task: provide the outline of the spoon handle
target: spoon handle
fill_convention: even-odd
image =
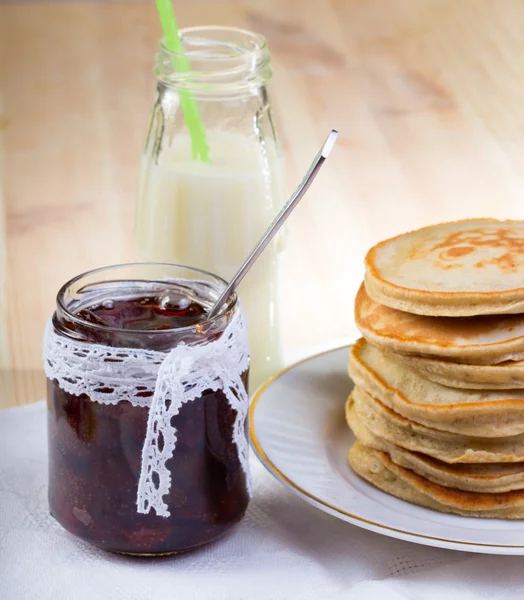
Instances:
[[[332,149],[338,135],[337,130],[332,130],[329,134],[297,189],[275,218],[256,246],[250,254],[232,279],[208,314],[206,318],[212,318],[217,315],[223,304],[240,283],[243,279],[251,267],[279,230],[288,217],[304,195],[313,181]]]

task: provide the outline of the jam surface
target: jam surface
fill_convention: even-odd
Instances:
[[[206,391],[200,398],[185,404],[172,422],[178,431],[177,444],[173,457],[166,462],[172,477],[170,493],[163,497],[172,516],[159,518],[153,510],[147,515],[136,513],[136,497],[149,409],[123,401],[114,406],[93,402],[86,396],[73,396],[61,389],[55,381],[48,381],[48,410],[50,478],[49,483],[50,512],[68,531],[107,550],[141,554],[155,554],[182,551],[203,545],[222,535],[242,518],[248,503],[246,481],[232,436],[236,411],[232,409],[222,391]],[[182,296],[170,293],[155,297],[142,296],[121,300],[105,300],[102,304],[83,309],[76,314],[88,323],[127,330],[132,339],[133,332],[148,330],[160,332],[196,324],[205,317],[205,306]],[[94,339],[89,327],[74,323],[75,335],[85,333],[86,342]],[[133,340],[128,337],[125,343],[131,345]],[[242,379],[247,383],[247,370]]]
[[[127,299],[107,299],[97,305],[79,310],[76,315],[91,324],[127,330],[148,330],[155,331],[175,329],[194,325],[205,318],[206,310],[203,305],[175,291],[166,290],[155,295],[135,297]]]

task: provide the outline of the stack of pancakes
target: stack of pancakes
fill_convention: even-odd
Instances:
[[[481,219],[436,225],[382,242],[370,250],[366,258],[366,278],[355,299],[355,321],[363,336],[350,350],[349,373],[356,385],[346,405],[346,418],[358,441],[350,449],[349,462],[356,473],[380,489],[411,502],[445,512],[481,517],[524,518],[524,222]]]

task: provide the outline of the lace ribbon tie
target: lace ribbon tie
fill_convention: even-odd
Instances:
[[[46,326],[43,349],[44,369],[48,379],[55,380],[64,391],[77,396],[85,394],[94,402],[113,404],[127,400],[134,406],[149,407],[146,436],[142,450],[142,461],[137,493],[137,512],[145,514],[154,509],[157,515],[166,517],[171,515],[163,498],[171,489],[171,475],[166,463],[176,450],[177,432],[171,421],[183,405],[200,397],[207,390],[222,390],[230,406],[236,413],[233,429],[233,441],[237,448],[239,460],[246,477],[249,494],[252,494],[248,460],[248,445],[245,432],[245,425],[248,409],[248,397],[240,375],[249,368],[249,349],[247,331],[242,311],[238,309],[219,339],[199,345],[179,345],[168,352],[113,347],[74,340],[57,334],[51,321]]]

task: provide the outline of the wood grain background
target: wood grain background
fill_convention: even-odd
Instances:
[[[286,350],[297,355],[355,336],[351,303],[362,275],[362,259],[367,248],[381,238],[436,221],[475,216],[524,218],[524,4],[519,0],[277,0],[239,1],[175,0],[180,25],[227,24],[255,29],[268,37],[275,71],[271,92],[287,161],[289,189],[296,183],[329,129],[336,126],[341,134],[336,149],[311,192],[292,218],[282,268],[282,328]],[[42,331],[60,284],[83,270],[132,259],[132,225],[139,157],[154,88],[152,65],[160,32],[153,2],[3,3],[0,13],[0,407],[32,402],[44,396],[40,357]]]

